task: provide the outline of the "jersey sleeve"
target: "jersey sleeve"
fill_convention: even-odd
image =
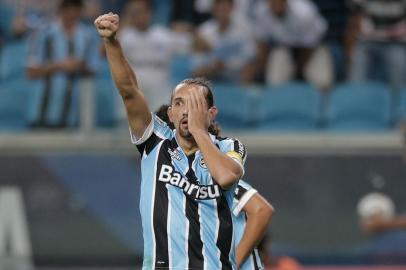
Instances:
[[[253,188],[253,187],[243,180],[239,180],[237,188],[236,188],[234,193],[233,208],[233,215],[238,216],[247,203],[252,197],[254,195],[257,193],[257,190]]]
[[[131,143],[137,146],[140,153],[144,155],[144,154],[148,155],[158,144],[160,141],[173,138],[173,131],[169,128],[167,124],[156,115],[152,114],[151,122],[145,130],[142,136],[138,138],[134,135],[130,128],[130,133]]]
[[[221,143],[220,150],[239,164],[243,170],[244,172],[244,166],[247,155],[247,151],[245,146],[240,140],[236,139],[227,138],[221,141]]]

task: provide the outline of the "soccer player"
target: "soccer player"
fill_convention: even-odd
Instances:
[[[237,264],[240,270],[251,270],[264,269],[264,265],[258,252],[257,247],[265,234],[275,209],[268,203],[266,199],[259,194],[254,188],[243,180],[240,180],[237,188],[235,191],[233,211],[234,217],[234,233],[237,246],[236,249],[236,256]]]
[[[110,12],[97,18],[94,23],[103,39],[113,78],[125,105],[129,123],[132,143],[136,145],[141,154],[141,168],[142,172],[140,206],[143,227],[144,247],[143,269],[236,269],[232,215],[231,211],[235,185],[243,175],[246,152],[244,145],[236,139],[218,139],[208,133],[208,127],[217,114],[210,85],[202,79],[188,79],[183,81],[173,90],[168,115],[176,129],[172,130],[155,115],[150,113],[148,105],[141,91],[138,87],[136,76],[126,60],[119,43],[115,36],[119,27],[119,16]]]
[[[234,217],[233,221],[234,227],[234,233],[236,249],[236,257],[237,265],[240,270],[249,270],[264,269],[264,265],[259,255],[257,248],[258,245],[262,239],[271,220],[274,210],[273,206],[250,185],[243,180],[240,180],[234,194],[233,211]],[[156,111],[156,115],[161,119],[167,123],[170,128],[174,128],[167,114],[169,106],[167,105],[163,105]],[[220,133],[220,126],[214,122],[208,129],[211,134],[218,137]]]

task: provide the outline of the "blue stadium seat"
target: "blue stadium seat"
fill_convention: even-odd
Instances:
[[[239,85],[229,84],[215,84],[213,88],[215,99],[215,105],[219,108],[219,113],[217,117],[218,122],[220,123],[222,127],[232,129],[241,129],[248,128],[252,125],[253,121],[253,116],[252,110],[254,103],[254,97],[252,93],[247,89]]]
[[[94,87],[96,104],[95,109],[96,109],[95,116],[96,127],[104,127],[106,128],[115,126],[116,120],[116,108],[117,96],[115,88],[110,72],[107,61],[102,61],[100,67],[99,71],[94,80]]]
[[[192,68],[191,59],[190,55],[177,55],[172,58],[170,65],[170,78],[172,86],[176,86],[179,82],[187,78],[191,77],[192,72]]]
[[[24,130],[27,126],[26,117],[27,111],[26,111],[29,100],[28,98],[29,94],[29,83],[23,78],[17,78],[10,80],[2,81],[0,84],[0,131],[15,131]]]
[[[319,123],[320,118],[321,98],[319,91],[308,84],[296,82],[292,82],[281,86],[273,87],[267,87],[266,90],[259,99],[257,105],[259,122],[257,128],[261,130],[273,130],[277,131],[298,130],[309,130],[316,129]]]
[[[153,23],[156,24],[167,25],[169,24],[172,11],[172,1],[162,0],[154,0],[152,1],[154,8]]]
[[[10,79],[20,77],[25,77],[25,70],[27,58],[28,47],[28,43],[26,39],[17,39],[19,40],[8,41],[5,45],[1,50],[0,61],[0,79]]]
[[[402,89],[401,89],[399,93],[399,100],[397,112],[397,120],[402,121],[406,121],[406,88]]]
[[[326,111],[326,127],[331,130],[342,131],[370,131],[388,130],[391,126],[391,93],[387,86],[379,83],[369,82],[360,83],[344,84],[333,89],[329,96]]]

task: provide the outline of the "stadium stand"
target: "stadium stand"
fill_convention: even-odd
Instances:
[[[389,88],[382,84],[370,82],[365,83],[343,84],[336,87],[329,95],[326,108],[326,125],[327,129],[337,131],[358,131],[362,130],[383,131],[390,129],[392,121],[391,97],[391,93]]]
[[[282,131],[295,130],[313,130],[318,127],[320,118],[321,100],[320,91],[305,83],[290,83],[280,86],[266,88],[262,95],[258,97],[258,102],[256,106],[258,110],[258,117],[257,128],[261,130],[278,130]]]
[[[10,131],[8,132],[17,131],[21,131],[27,128],[26,118],[26,110],[28,101],[27,96],[29,89],[29,84],[25,79],[21,78],[13,78],[6,81],[0,81],[0,96],[1,94],[0,103],[0,131]]]
[[[25,66],[26,58],[27,54],[28,44],[26,39],[18,39],[5,43],[5,44],[0,51],[0,79],[4,80],[17,78],[18,79],[25,78]]]
[[[95,122],[97,127],[107,128],[112,127],[115,125],[117,118],[116,119],[117,105],[117,96],[113,81],[111,77],[107,62],[104,60],[97,74],[94,79],[94,83],[95,105]]]
[[[171,84],[174,86],[181,81],[186,78],[190,77],[192,73],[192,65],[191,60],[189,55],[182,55],[180,54],[173,57],[170,63],[170,68]]]
[[[406,119],[406,88],[403,88],[399,93],[399,101],[397,111],[397,120],[400,121],[405,121]]]
[[[255,106],[255,96],[254,92],[240,85],[228,84],[217,84],[213,86],[216,104],[219,109],[219,114],[217,117],[217,119],[221,125],[225,128],[234,129],[245,129],[253,127],[255,118],[255,112],[252,112]]]

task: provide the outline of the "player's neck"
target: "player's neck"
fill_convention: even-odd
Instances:
[[[176,134],[177,140],[179,145],[182,149],[183,151],[186,155],[190,155],[194,153],[198,150],[198,146],[194,138],[193,137],[187,138],[185,138]]]

